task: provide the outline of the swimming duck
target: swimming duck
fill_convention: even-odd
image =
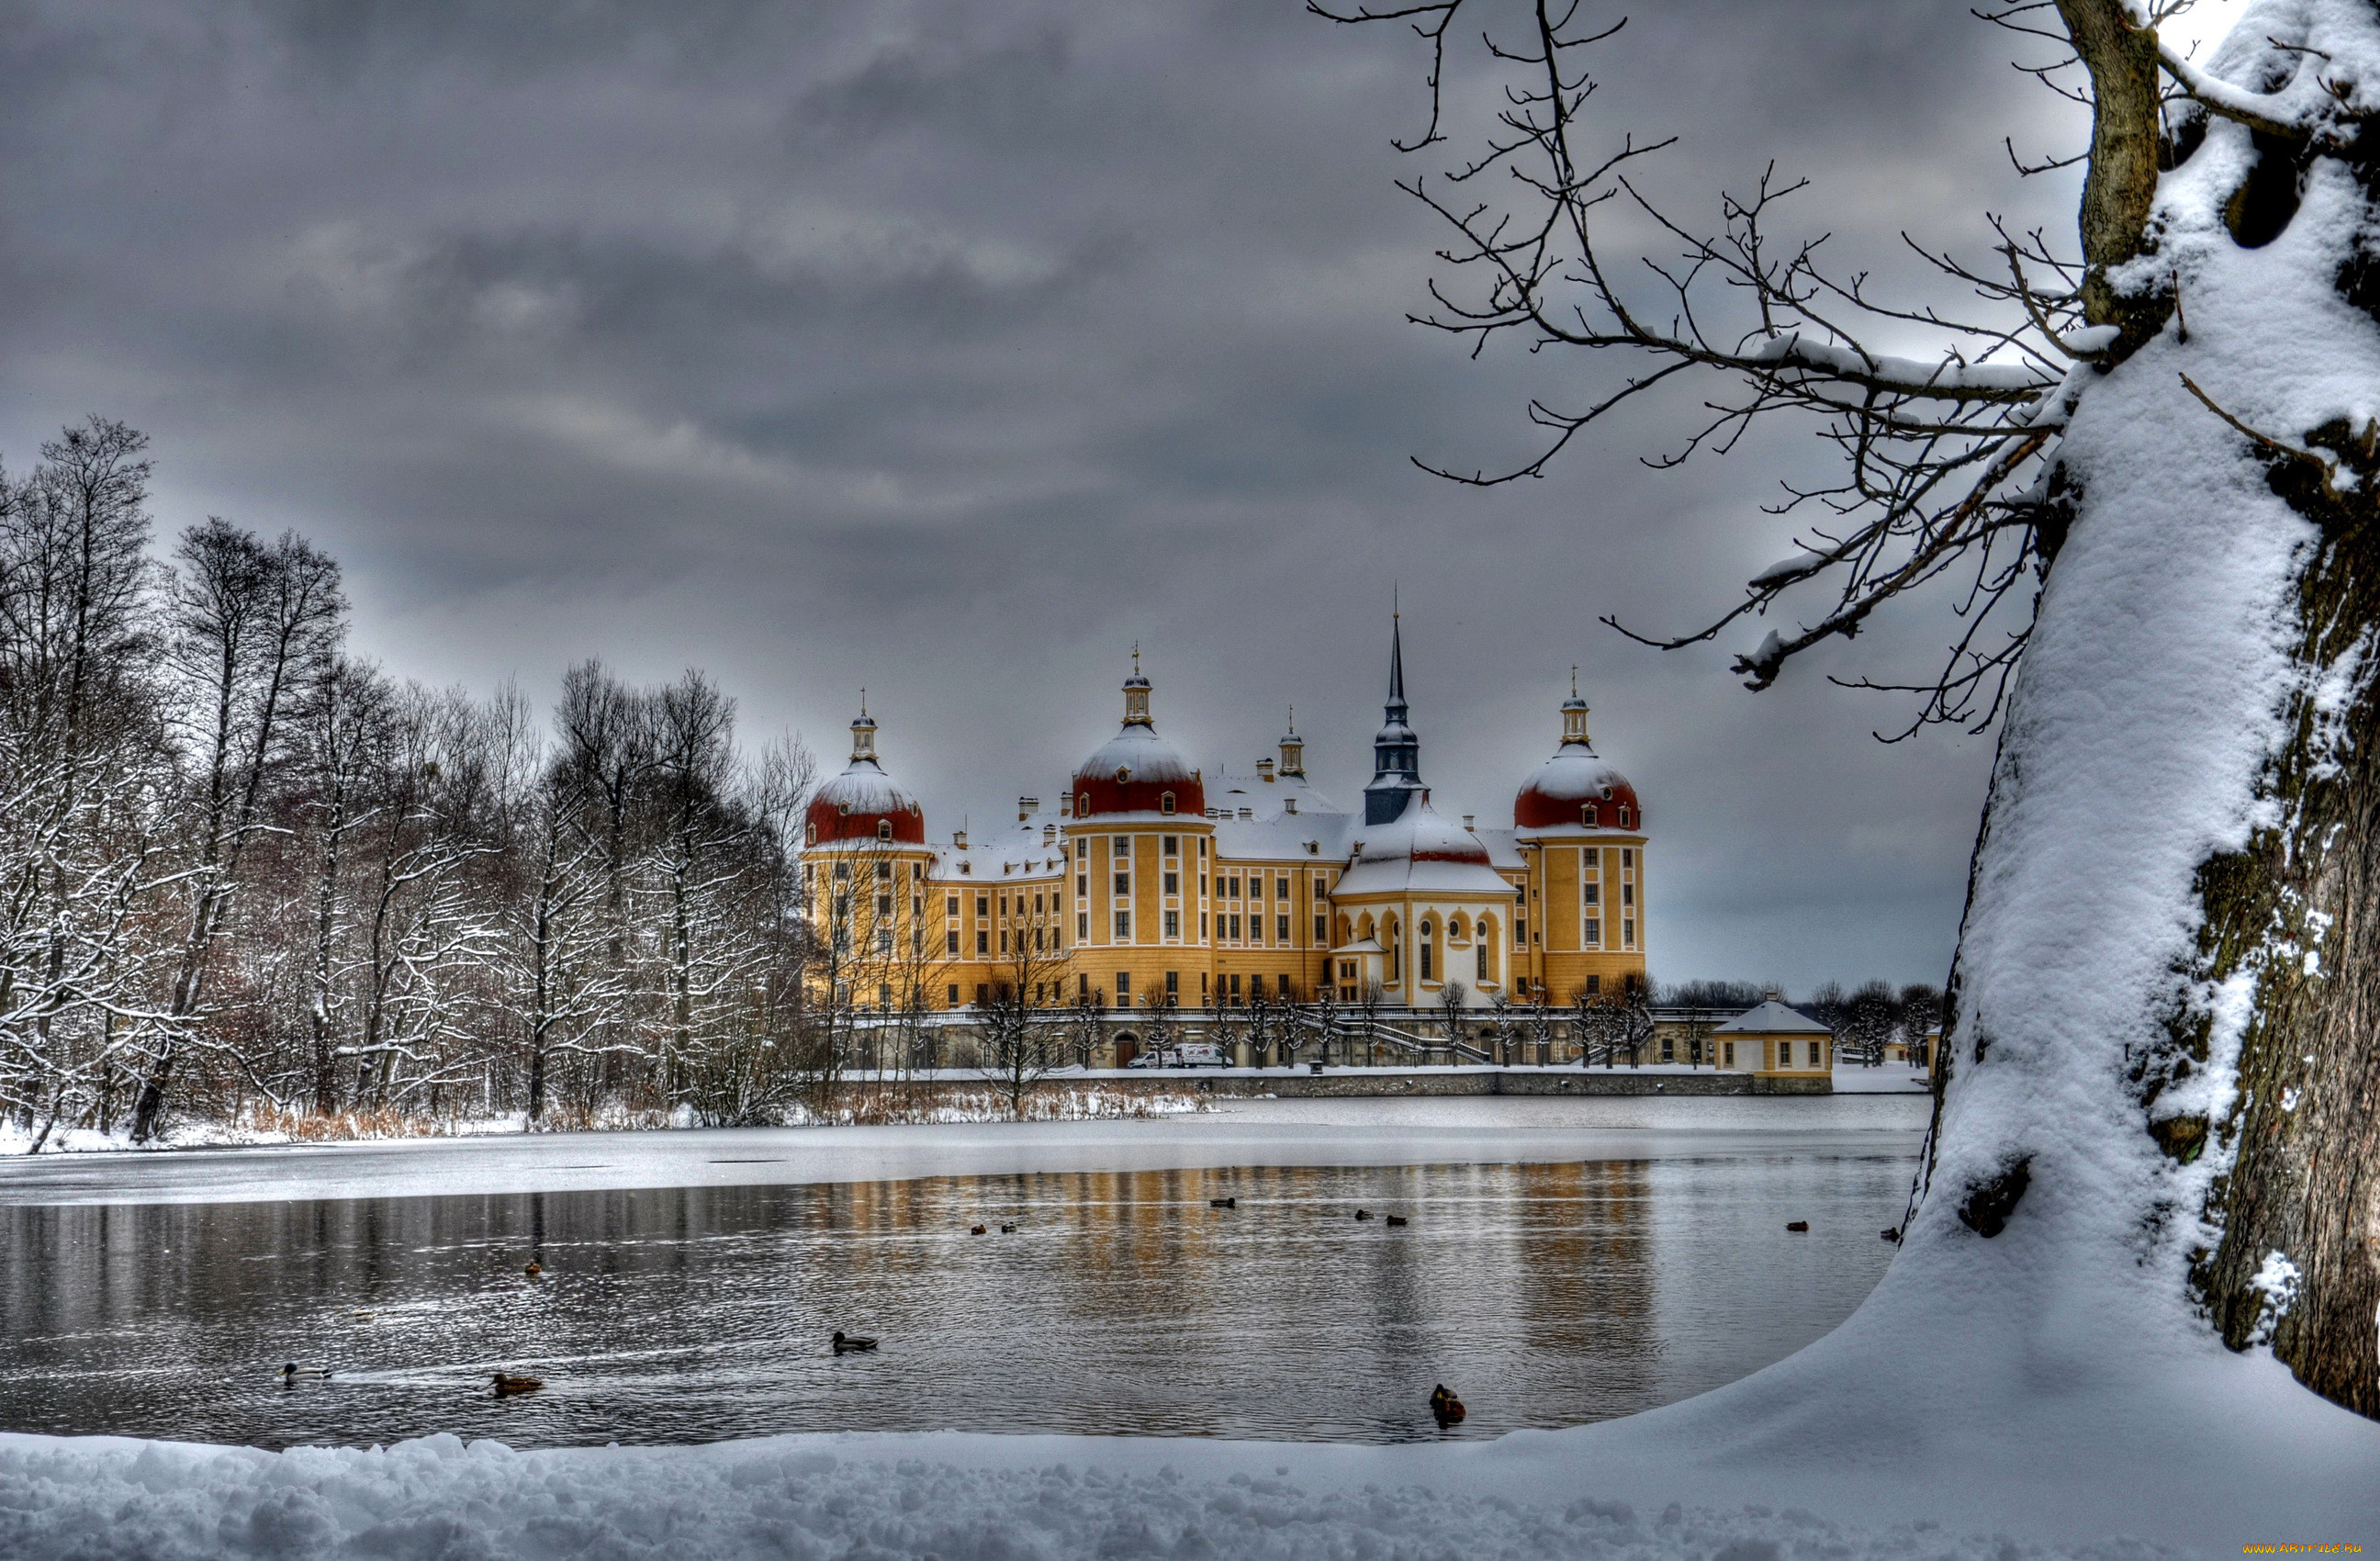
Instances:
[[[1786,1229],[1790,1232],[1800,1232],[1806,1233],[1809,1229],[1808,1221],[1791,1221],[1787,1223]]]
[[[878,1348],[878,1340],[872,1337],[850,1337],[839,1330],[833,1333],[832,1341],[833,1352],[839,1355],[847,1352],[872,1351]]]
[[[1228,1197],[1209,1199],[1209,1206],[1215,1208],[1236,1209],[1236,1196]]]
[[[1882,1240],[1898,1244],[1902,1238],[1900,1229],[1888,1228],[1880,1232]]]
[[[1368,1211],[1359,1208],[1355,1212],[1354,1216],[1356,1221],[1366,1221],[1372,1217]]]
[[[988,1228],[980,1223],[971,1227],[970,1234],[978,1236],[988,1233]]]
[[[1390,1227],[1405,1227],[1408,1223],[1407,1217],[1391,1214],[1385,1216],[1385,1223]]]
[[[1459,1398],[1442,1385],[1438,1385],[1429,1397],[1430,1412],[1441,1428],[1462,1422],[1466,1416],[1467,1410]]]
[[[1004,1234],[1014,1233],[1018,1228],[1014,1222],[1004,1222],[1000,1227],[1000,1232]]]
[[[500,1372],[492,1374],[493,1391],[500,1396],[537,1391],[544,1386],[542,1379]]]
[[[285,1383],[303,1378],[330,1378],[333,1373],[331,1368],[321,1366],[300,1366],[294,1362],[285,1362],[280,1373]]]
[[[543,1270],[540,1263],[533,1260],[525,1265],[523,1272],[526,1276],[533,1278],[540,1276]]]

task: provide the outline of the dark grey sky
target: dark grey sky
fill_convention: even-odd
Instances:
[[[1918,671],[1940,626],[1893,624],[1755,696],[1724,674],[1726,649],[1660,655],[1620,641],[1598,614],[1674,628],[1727,601],[1787,540],[1758,507],[1812,444],[1781,430],[1730,458],[1656,474],[1636,458],[1683,426],[1691,398],[1629,416],[1546,480],[1481,494],[1416,473],[1407,454],[1488,466],[1523,449],[1528,393],[1585,397],[1621,366],[1462,351],[1402,321],[1422,300],[1430,219],[1390,184],[1410,171],[1386,144],[1419,114],[1421,55],[1397,29],[1334,29],[1283,0],[1112,0],[1103,5],[454,0],[39,0],[0,5],[0,451],[21,465],[45,430],[95,410],[152,431],[167,529],[212,514],[311,533],[347,563],[361,647],[405,675],[550,696],[565,663],[591,653],[642,679],[703,665],[740,697],[747,738],[792,727],[838,764],[856,686],[868,685],[890,766],[925,795],[935,832],[1060,791],[1077,758],[1113,730],[1130,645],[1144,645],[1162,729],[1204,763],[1245,768],[1295,706],[1320,782],[1348,799],[1368,773],[1392,583],[1402,582],[1414,713],[1441,809],[1508,822],[1511,792],[1553,744],[1571,664],[1582,664],[1599,746],[1642,790],[1657,841],[1651,934],[1658,976],[1939,979],[1947,967],[1990,743],[1937,733],[1889,749],[1866,737],[1901,707],[1826,685],[1823,671]],[[1886,283],[1917,284],[1894,234],[1981,253],[1985,209],[2068,221],[2071,186],[2014,180],[2000,143],[2067,151],[2074,122],[2005,66],[2015,42],[1933,0],[1677,0],[1642,12],[1602,56],[1601,121],[1682,139],[1653,178],[1698,222],[1771,159],[1815,180],[1804,218]]]

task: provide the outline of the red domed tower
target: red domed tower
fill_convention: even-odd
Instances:
[[[853,748],[847,768],[820,786],[808,809],[806,843],[812,847],[847,841],[883,842],[923,846],[926,829],[919,803],[884,773],[875,752],[876,724],[865,710],[864,702],[859,717],[852,722]]]
[[[1588,704],[1577,694],[1574,672],[1572,695],[1561,707],[1563,724],[1560,744],[1521,788],[1514,802],[1514,828],[1524,836],[1562,829],[1601,830],[1639,835],[1645,831],[1641,805],[1631,782],[1594,752],[1587,732]]]
[[[1140,672],[1138,652],[1135,647],[1134,673],[1124,682],[1125,714],[1118,734],[1087,758],[1075,776],[1071,812],[1076,819],[1124,815],[1203,817],[1205,809],[1202,776],[1186,764],[1177,750],[1155,732],[1149,708],[1151,684]]]
[[[1555,753],[1531,774],[1514,798],[1514,838],[1529,871],[1536,905],[1527,938],[1532,984],[1547,1001],[1566,1002],[1579,996],[1615,993],[1646,979],[1645,825],[1639,795],[1629,780],[1594,751],[1587,732],[1588,706],[1577,692],[1574,669],[1572,696],[1562,706],[1562,738]]]

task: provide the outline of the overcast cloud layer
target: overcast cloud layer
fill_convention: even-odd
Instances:
[[[838,765],[857,687],[867,685],[889,765],[925,796],[933,832],[1006,818],[1020,793],[1054,799],[1079,756],[1112,732],[1131,644],[1144,646],[1161,729],[1206,765],[1247,768],[1295,708],[1319,783],[1351,800],[1370,770],[1392,584],[1402,582],[1414,715],[1441,811],[1506,824],[1515,784],[1553,745],[1571,664],[1581,664],[1599,747],[1637,782],[1656,837],[1650,936],[1658,977],[1940,980],[1954,936],[1990,738],[1868,739],[1905,711],[1820,674],[1921,671],[1941,625],[1893,623],[1756,696],[1735,686],[1719,648],[1663,656],[1619,640],[1599,614],[1671,629],[1727,602],[1787,538],[1757,508],[1813,450],[1797,436],[1665,474],[1639,464],[1691,417],[1691,397],[1630,416],[1543,481],[1478,493],[1417,473],[1408,455],[1488,466],[1524,450],[1529,393],[1584,399],[1622,366],[1463,352],[1402,318],[1424,301],[1430,219],[1390,183],[1410,172],[1387,141],[1418,123],[1423,57],[1399,29],[1336,29],[1284,0],[784,4],[67,0],[0,6],[0,451],[21,466],[45,431],[94,410],[152,431],[165,530],[212,514],[314,535],[348,565],[360,647],[402,674],[550,696],[568,661],[596,654],[639,679],[705,666],[740,697],[747,739],[793,727]],[[1804,219],[1889,285],[1920,286],[1895,234],[1981,254],[1986,209],[2070,228],[2071,184],[2014,179],[2002,147],[2070,151],[2072,115],[2006,67],[2015,40],[1922,0],[1676,0],[1639,14],[1601,56],[1600,121],[1681,139],[1653,179],[1698,221],[1769,160],[1813,179]]]

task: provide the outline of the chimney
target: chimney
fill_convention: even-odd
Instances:
[[[1042,840],[1045,848],[1054,843],[1058,828],[1053,824],[1044,824]]]
[[[1038,797],[1028,796],[1021,796],[1018,800],[1018,817],[1020,822],[1024,821],[1038,811],[1039,802]]]
[[[1241,805],[1238,809],[1238,817],[1242,820],[1252,820],[1253,815],[1252,807]]]
[[[1270,758],[1257,760],[1257,768],[1260,780],[1267,783],[1274,783],[1276,779],[1274,760]]]
[[[1298,812],[1297,799],[1293,794],[1284,797],[1283,808],[1285,814],[1294,815]]]
[[[1475,832],[1475,815],[1463,815],[1463,826],[1466,831]]]
[[[953,832],[953,842],[955,849],[963,851],[967,849],[967,836],[965,830],[962,829]]]

